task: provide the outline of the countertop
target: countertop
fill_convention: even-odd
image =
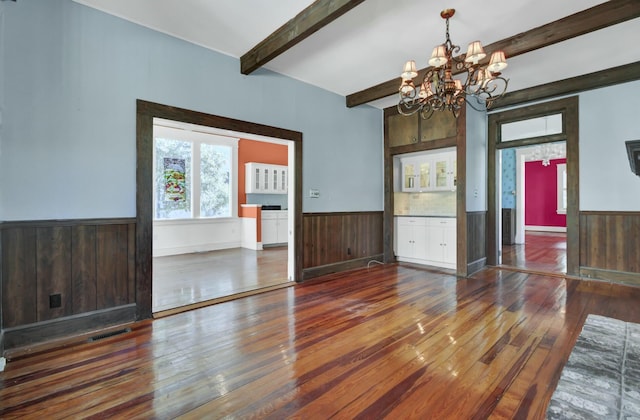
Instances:
[[[454,215],[406,215],[402,214],[404,215],[394,215],[394,217],[420,217],[439,218],[456,218],[456,216]]]

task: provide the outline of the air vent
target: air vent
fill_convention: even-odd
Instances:
[[[131,332],[131,328],[123,328],[125,329],[116,330],[102,334],[97,335],[89,338],[87,341],[92,342],[104,339],[118,335]]]

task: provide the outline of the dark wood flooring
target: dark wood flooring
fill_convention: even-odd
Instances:
[[[60,348],[11,360],[0,377],[0,418],[194,418],[397,419],[544,418],[546,406],[587,314],[592,313],[640,323],[640,289],[605,283],[583,281],[491,268],[466,279],[418,267],[393,264],[326,276],[315,281],[133,325],[131,332],[97,341]]]
[[[198,253],[185,254],[153,258],[153,272],[152,299],[153,311],[157,312],[186,307],[195,304],[277,285],[287,283],[287,246],[266,248],[260,251],[238,248]]]
[[[566,254],[567,250],[566,239],[566,233],[525,231],[525,244],[507,245],[502,245],[502,265],[527,270],[551,273],[566,273]]]

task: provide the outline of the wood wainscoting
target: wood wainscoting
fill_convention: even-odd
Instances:
[[[135,219],[110,219],[33,221],[7,222],[0,224],[2,251],[2,319],[3,341],[0,346],[1,350],[30,345],[39,342],[135,320]]]
[[[379,211],[366,212],[303,213],[303,238],[304,243],[303,252],[303,279],[308,279],[322,275],[364,266],[372,260],[382,261],[383,245],[382,235],[383,229],[383,212]]]
[[[584,211],[580,211],[580,275],[583,277],[600,279],[615,282],[640,286],[640,234],[640,212]]]
[[[486,266],[486,260],[487,238],[486,234],[487,228],[486,224],[487,212],[485,211],[467,212],[467,273],[470,275],[480,270]]]

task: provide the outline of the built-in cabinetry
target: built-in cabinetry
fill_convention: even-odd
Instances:
[[[264,210],[261,212],[262,216],[261,221],[262,226],[261,233],[263,247],[265,245],[287,244],[288,240],[288,210]]]
[[[275,194],[287,194],[288,190],[288,170],[287,166],[259,163],[253,162],[245,163],[245,193]]]
[[[454,190],[456,186],[456,156],[455,151],[441,153],[420,155],[401,158],[401,178],[402,182],[401,189],[404,192],[416,192],[439,191]]]
[[[395,217],[396,247],[396,257],[400,261],[431,265],[454,269],[456,268],[456,219],[444,217]]]
[[[390,115],[386,118],[386,122],[388,133],[389,147],[396,147],[432,141],[434,140],[455,137],[456,135],[456,120],[452,113],[448,112],[435,112],[429,119],[425,120],[420,118],[418,114],[410,116],[406,116],[399,114]]]

